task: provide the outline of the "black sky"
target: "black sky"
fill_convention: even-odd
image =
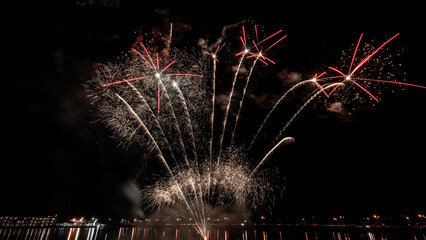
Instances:
[[[408,82],[426,85],[422,72],[424,68],[424,48],[420,38],[422,26],[418,12],[419,6],[399,2],[372,5],[368,2],[356,2],[343,6],[323,2],[312,5],[303,3],[251,2],[230,4],[226,2],[201,2],[196,6],[183,3],[148,3],[122,0],[119,7],[106,7],[100,1],[82,6],[73,1],[58,3],[23,3],[10,9],[15,13],[13,18],[2,19],[2,76],[3,135],[0,190],[2,197],[0,215],[42,215],[58,213],[62,214],[116,216],[131,215],[133,205],[123,193],[122,186],[136,175],[141,153],[134,149],[127,151],[119,147],[102,124],[92,122],[95,118],[82,84],[90,78],[95,63],[115,60],[136,40],[136,29],[167,26],[169,22],[179,22],[192,26],[183,40],[196,41],[198,37],[217,38],[223,25],[249,19],[263,24],[272,31],[283,28],[288,36],[281,49],[278,65],[296,72],[311,71],[337,63],[341,51],[356,41],[360,33],[364,33],[366,38],[384,40],[397,33],[402,33],[392,44],[406,50],[405,64]],[[425,211],[424,151],[426,130],[424,110],[426,101],[426,90],[408,88],[404,91],[385,95],[383,101],[373,106],[364,106],[354,109],[351,116],[333,114],[318,107],[301,116],[288,131],[296,139],[296,143],[273,159],[287,180],[281,213],[291,212],[305,214],[348,212],[353,213],[381,211]]]

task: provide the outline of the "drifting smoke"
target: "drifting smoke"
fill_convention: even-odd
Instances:
[[[209,52],[214,50],[219,45],[223,44],[227,33],[228,29],[233,28],[234,28],[243,24],[247,20],[242,20],[242,21],[232,24],[223,26],[220,37],[213,43],[209,45],[208,44],[208,40],[201,38],[199,38],[198,44],[202,49],[203,51],[207,51]]]
[[[130,203],[131,205],[131,212],[132,216],[140,218],[144,218],[145,216],[141,208],[142,202],[142,198],[141,191],[138,187],[134,182],[129,181],[122,185],[121,189],[123,193],[123,194]]]
[[[297,72],[291,71],[287,68],[282,69],[277,75],[277,78],[282,81],[281,82],[284,87],[289,87],[293,86],[298,83],[302,81],[302,74]]]

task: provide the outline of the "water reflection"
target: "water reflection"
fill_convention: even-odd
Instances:
[[[202,240],[194,228],[188,227],[176,227],[168,226],[146,227],[131,226],[127,227],[78,227],[74,228],[62,227],[30,227],[0,228],[0,239],[3,240]],[[306,231],[301,229],[267,229],[265,230],[257,229],[231,228],[227,229],[222,228],[209,230],[207,234],[209,240],[314,240],[389,240],[396,239],[419,240],[426,240],[426,234],[425,230],[413,231],[383,231],[373,232],[359,231],[339,232],[320,229],[310,231]]]
[[[15,227],[11,228],[0,228],[0,239],[3,240],[54,240],[58,239],[61,240],[90,240],[105,239],[100,236],[102,233],[102,229],[94,227],[92,228],[86,228],[80,227],[74,228],[52,227]]]

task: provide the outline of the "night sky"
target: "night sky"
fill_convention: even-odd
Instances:
[[[13,18],[2,19],[2,51],[1,55],[2,79],[3,135],[0,186],[1,196],[0,215],[46,215],[58,213],[64,215],[131,216],[138,202],[132,192],[123,189],[139,170],[141,153],[137,148],[124,149],[110,136],[111,132],[96,120],[93,109],[82,85],[91,78],[96,64],[114,61],[136,41],[138,31],[156,28],[166,32],[170,22],[185,28],[176,44],[184,47],[197,43],[198,38],[216,39],[224,25],[238,22],[245,19],[254,21],[271,32],[282,29],[288,34],[274,59],[278,64],[267,70],[272,81],[279,81],[276,74],[284,70],[308,76],[338,62],[342,51],[355,42],[363,32],[366,40],[377,39],[377,44],[398,33],[402,34],[390,44],[389,49],[404,49],[403,65],[407,72],[407,82],[426,86],[426,80],[422,74],[424,67],[424,45],[421,40],[423,25],[418,11],[421,7],[398,2],[372,5],[369,1],[351,3],[345,6],[322,2],[318,4],[257,2],[235,3],[203,1],[193,7],[184,3],[152,3],[125,1],[91,1],[87,0],[56,3],[23,3],[11,7]],[[350,109],[351,115],[333,113],[318,105],[313,105],[291,125],[287,133],[296,139],[295,144],[285,150],[279,151],[267,165],[277,167],[286,179],[284,196],[276,214],[327,214],[369,214],[375,212],[424,212],[426,203],[424,168],[426,136],[425,89],[405,87],[403,91],[383,94],[382,101],[373,106],[372,101]],[[269,89],[275,94],[283,93],[275,89]]]

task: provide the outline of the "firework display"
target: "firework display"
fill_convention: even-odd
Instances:
[[[240,25],[234,26],[240,34],[233,43],[220,41],[204,49],[183,51],[171,47],[172,28],[165,48],[161,49],[141,41],[136,48],[130,50],[126,59],[118,63],[110,63],[99,68],[93,79],[87,82],[87,89],[100,119],[115,133],[115,137],[123,144],[138,144],[146,154],[146,161],[159,161],[162,165],[164,174],[153,184],[143,189],[143,197],[150,208],[178,207],[194,220],[194,226],[201,236],[206,238],[208,224],[206,219],[212,214],[212,209],[218,207],[226,209],[235,206],[242,206],[253,209],[265,202],[276,188],[272,180],[276,175],[273,170],[263,167],[267,159],[278,149],[283,148],[294,142],[294,138],[285,135],[285,130],[306,106],[316,99],[323,98],[341,97],[347,91],[363,93],[375,102],[381,100],[368,86],[375,83],[387,83],[422,88],[426,87],[395,80],[384,74],[378,79],[369,77],[369,68],[376,63],[375,59],[399,34],[394,35],[377,47],[370,44],[362,46],[362,33],[356,44],[353,53],[344,56],[349,63],[346,75],[343,68],[330,66],[321,73],[314,74],[313,78],[298,82],[282,94],[260,124],[251,139],[247,139],[245,145],[235,144],[234,137],[239,134],[239,122],[250,81],[256,68],[277,64],[269,54],[277,45],[283,44],[287,36],[283,30],[274,31],[270,34],[263,34],[257,25]],[[258,159],[250,159],[247,153],[257,144],[262,144],[259,139],[273,113],[292,94],[302,88],[306,88],[309,93],[300,97],[299,106],[282,124],[279,131],[273,134],[272,142],[264,145],[273,147],[264,150],[263,156]],[[226,99],[222,105],[218,105],[216,84],[218,80],[229,83],[231,89],[226,89]],[[227,75],[217,73],[218,67],[222,62],[226,62],[232,70],[227,79],[219,79]],[[236,61],[222,61],[226,56]],[[230,56],[222,49],[229,49]],[[243,86],[237,89],[237,85]]]

